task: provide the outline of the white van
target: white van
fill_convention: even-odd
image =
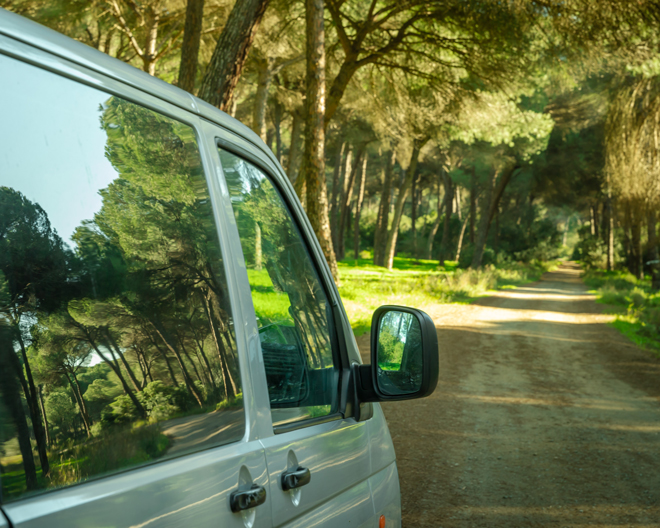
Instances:
[[[371,365],[362,365],[349,322],[313,231],[284,172],[265,144],[246,126],[191,95],[75,41],[0,8],[0,438],[0,528],[117,527],[396,527],[401,523],[398,475],[392,442],[378,402],[423,397],[434,391],[438,375],[437,335],[431,319],[421,311],[390,305],[373,314]]]

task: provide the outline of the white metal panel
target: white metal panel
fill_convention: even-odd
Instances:
[[[241,353],[241,374],[245,395],[249,394],[249,398],[244,400],[248,432],[247,437],[251,440],[272,436],[273,432],[264,363],[261,352],[257,325],[250,286],[247,276],[243,254],[235,218],[228,190],[223,176],[215,139],[220,134],[227,138],[236,137],[225,133],[215,125],[202,120],[201,127],[200,149],[207,169],[207,178],[212,195],[216,200],[217,223],[221,226],[220,233],[234,318],[237,343]]]
[[[3,507],[14,528],[88,528],[94,526],[105,526],[133,528],[159,528],[188,526],[198,528],[222,526],[226,527],[245,528],[243,515],[230,513],[229,494],[238,488],[241,478],[247,471],[254,482],[264,486],[268,485],[262,449],[258,442],[229,445],[115,475],[10,503]],[[254,528],[271,526],[271,508],[268,499],[266,503],[255,508]]]
[[[369,480],[373,500],[374,510],[377,519],[384,514],[386,521],[386,528],[400,528],[401,524],[401,505],[400,490],[398,474],[396,463],[392,464],[373,475]]]
[[[360,506],[360,501],[355,502],[355,494],[361,495],[361,488],[357,487],[359,483],[365,481],[370,477],[369,448],[369,438],[366,422],[358,423],[351,419],[346,419],[304,428],[294,431],[277,435],[262,441],[265,451],[269,475],[271,500],[274,526],[280,526],[302,515],[309,515],[318,510],[324,510],[326,503],[339,494],[343,494],[347,501],[357,504],[352,520],[357,523],[367,519],[372,514]],[[311,471],[311,481],[300,489],[300,494],[297,498],[295,492],[283,491],[281,487],[281,474],[290,469],[292,460]],[[329,510],[327,514],[328,526],[333,526],[332,519],[345,509]]]
[[[324,503],[317,508],[304,514],[284,526],[288,528],[376,528],[378,524],[378,519],[373,510],[368,481],[364,481],[338,495],[331,497]]]
[[[373,417],[366,422],[369,428],[370,442],[371,474],[374,474],[396,461],[396,457],[391,437],[383,412],[379,404],[373,404]]]
[[[5,505],[4,509],[14,528],[32,527],[37,528],[107,526],[146,527],[190,526],[265,527],[271,526],[271,510],[269,501],[253,510],[254,517],[230,513],[229,496],[239,486],[251,481],[267,488],[268,481],[262,445],[248,438],[252,429],[248,427],[243,441],[137,469],[25,498]],[[198,116],[182,110],[158,98],[8,37],[0,35],[0,52],[63,76],[123,97],[191,125],[199,131],[200,120]],[[247,354],[247,343],[237,335],[239,361],[243,373]],[[250,392],[244,390],[246,405],[247,420],[252,423],[256,422]],[[222,227],[224,221],[216,214],[222,249],[225,254],[227,236]],[[212,175],[207,174],[211,189],[211,198],[217,212],[218,202]],[[241,293],[234,290],[229,292],[232,304]],[[0,12],[0,29],[4,28],[6,12]],[[201,150],[204,143],[198,135]],[[226,273],[230,282],[232,274]],[[207,173],[210,167],[205,163]]]

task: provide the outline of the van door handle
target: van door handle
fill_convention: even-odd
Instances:
[[[266,500],[267,493],[265,488],[254,483],[251,488],[247,490],[235,490],[230,496],[230,507],[232,512],[237,513],[237,512],[253,508],[264,503]]]
[[[282,489],[285,491],[301,487],[309,483],[311,479],[310,469],[299,466],[294,470],[284,472],[281,477],[281,481]]]

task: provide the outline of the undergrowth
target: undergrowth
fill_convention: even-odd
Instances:
[[[660,355],[660,292],[652,292],[650,279],[639,280],[629,273],[617,271],[608,271],[592,269],[584,273],[584,280],[588,287],[595,291],[598,297],[598,301],[611,307],[608,311],[616,315],[616,320],[611,324],[638,345]]]
[[[389,304],[409,306],[424,309],[434,304],[443,303],[467,303],[491,290],[512,287],[538,280],[543,273],[556,266],[556,263],[533,262],[528,264],[516,263],[507,263],[496,266],[487,266],[478,270],[458,269],[455,262],[446,261],[444,267],[439,267],[437,261],[395,258],[393,270],[389,271],[381,267],[375,266],[368,259],[346,260],[338,263],[340,278],[339,290],[355,334],[360,335],[369,331],[374,310],[382,305]]]

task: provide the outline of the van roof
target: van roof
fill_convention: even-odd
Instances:
[[[192,112],[236,133],[265,152],[275,162],[275,157],[256,133],[239,121],[204,101],[179,88],[150,75],[128,64],[107,55],[93,48],[19,15],[0,8],[0,33],[17,40],[99,73],[157,97],[188,111]]]

